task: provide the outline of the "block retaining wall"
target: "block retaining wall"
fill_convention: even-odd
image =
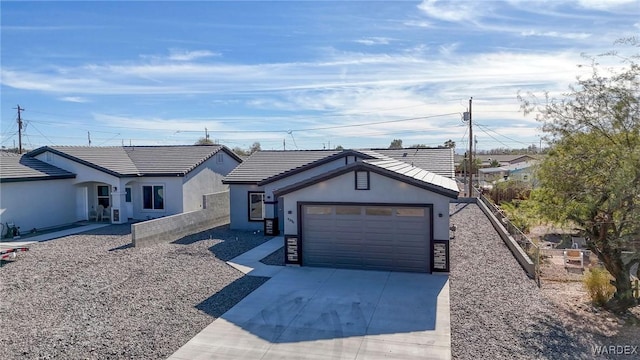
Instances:
[[[132,242],[135,247],[149,246],[154,244],[171,242],[192,234],[207,230],[211,228],[227,224],[230,222],[230,216],[229,191],[210,194],[203,195],[203,209],[191,212],[183,213],[137,223],[131,225],[131,232]]]

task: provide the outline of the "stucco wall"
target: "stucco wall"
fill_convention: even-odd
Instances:
[[[0,183],[0,223],[12,222],[21,228],[21,232],[25,233],[34,228],[38,229],[73,223],[76,219],[75,205],[76,189],[72,183],[74,179],[62,179],[58,180],[34,181],[7,183]]]
[[[222,183],[222,179],[239,164],[236,160],[223,151],[220,151],[183,178],[183,211],[187,212],[202,209],[202,199],[204,194],[220,192],[228,190],[228,185]],[[222,159],[221,163],[219,159],[220,155]]]
[[[262,191],[263,188],[253,185],[230,184],[230,205],[231,209],[230,216],[230,225],[231,229],[240,230],[259,230],[263,229],[263,222],[259,221],[249,221],[248,216],[248,191]]]
[[[354,171],[339,176],[291,193],[284,195],[284,234],[295,235],[298,231],[297,202],[346,202],[369,203],[397,203],[420,204],[433,204],[434,240],[449,240],[449,206],[450,198],[371,172],[370,177],[370,190],[355,190]]]
[[[265,201],[273,201],[273,191],[308,179],[328,172],[335,169],[340,168],[345,166],[345,158],[338,158],[340,159],[318,166],[297,174],[291,175],[277,181],[264,185],[265,193]],[[276,214],[271,213],[267,213],[267,217],[271,217]],[[350,162],[353,162],[353,156],[350,156]]]
[[[147,178],[139,178],[126,184],[132,188],[132,192],[133,218],[139,220],[151,219],[181,213],[183,212],[182,189],[182,177],[149,177]],[[146,185],[164,185],[165,188],[164,205],[164,210],[157,210],[143,209],[143,198],[142,187]]]
[[[148,246],[159,243],[171,242],[192,234],[229,223],[229,192],[221,192],[207,195],[205,200],[206,208],[199,210],[165,217],[134,224],[131,225],[132,243],[137,247]]]

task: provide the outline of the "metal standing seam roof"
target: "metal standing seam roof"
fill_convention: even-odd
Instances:
[[[0,182],[20,182],[25,181],[48,180],[71,178],[75,178],[75,174],[46,163],[34,158],[23,155],[13,154],[15,153],[0,152]]]
[[[423,169],[398,160],[364,160],[364,162],[382,169],[395,173],[429,185],[433,185],[451,191],[458,192],[458,186],[456,181],[450,178]]]
[[[455,178],[454,155],[453,149],[449,148],[406,148],[402,149],[371,149],[381,154],[392,158],[415,166],[435,173],[439,175],[451,178]]]
[[[43,147],[35,150],[27,155],[34,156],[49,151],[62,156],[116,176],[141,176],[182,175],[186,174],[211,157],[225,147],[218,145],[210,146],[184,145],[176,146],[130,146],[108,147],[66,146]]]

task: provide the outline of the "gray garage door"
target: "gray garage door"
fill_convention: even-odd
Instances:
[[[339,205],[304,205],[302,209],[303,214],[302,225],[302,246],[303,266],[313,266],[418,272],[430,272],[430,247],[429,230],[430,208],[426,207]]]

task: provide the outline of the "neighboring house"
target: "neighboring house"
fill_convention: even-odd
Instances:
[[[532,161],[520,162],[510,165],[492,168],[484,168],[478,169],[478,180],[480,187],[487,189],[492,187],[496,182],[511,180],[521,181],[530,183],[534,186],[536,185],[535,178],[535,166],[539,161],[534,160]]]
[[[5,152],[0,152],[0,221],[5,227],[7,223],[20,227],[21,232],[25,233],[33,229],[45,228],[61,224],[67,224],[75,221],[75,215],[73,211],[58,211],[65,208],[72,210],[75,205],[75,192],[73,188],[73,182],[76,175],[68,171],[53,166],[31,157]],[[5,234],[7,228],[3,227],[1,237]]]
[[[202,209],[203,195],[228,190],[227,186],[222,184],[221,180],[242,161],[225,146],[189,146],[133,146],[111,147],[87,147],[65,146],[42,147],[23,155],[23,159],[29,159],[61,169],[73,175],[73,179],[66,181],[66,202],[48,201],[47,214],[54,212],[65,213],[65,223],[91,219],[99,209],[104,208],[103,216],[113,223],[124,223],[131,219],[143,220]],[[29,207],[29,202],[19,202],[6,205],[14,207]],[[33,217],[38,216],[39,207],[35,207],[29,211]],[[32,220],[15,218],[15,222],[25,222]]]
[[[528,162],[533,161],[538,159],[538,156],[528,155],[503,155],[500,154],[496,155],[474,155],[474,159],[480,160],[480,168],[490,168],[492,163],[495,161],[498,162],[499,166],[507,166],[516,164],[524,162]],[[455,155],[455,165],[458,166],[462,163],[464,159],[464,155]]]
[[[231,228],[236,229],[264,230],[266,234],[276,234],[282,228],[285,237],[288,262],[304,265],[421,272],[448,271],[449,201],[458,197],[457,183],[450,177],[439,175],[434,170],[453,175],[453,161],[451,149],[431,149],[433,169],[424,169],[382,154],[380,150],[262,151],[255,153],[222,181],[230,186],[231,210]],[[423,166],[428,168],[430,163],[425,160]],[[402,152],[394,155],[403,158]]]

